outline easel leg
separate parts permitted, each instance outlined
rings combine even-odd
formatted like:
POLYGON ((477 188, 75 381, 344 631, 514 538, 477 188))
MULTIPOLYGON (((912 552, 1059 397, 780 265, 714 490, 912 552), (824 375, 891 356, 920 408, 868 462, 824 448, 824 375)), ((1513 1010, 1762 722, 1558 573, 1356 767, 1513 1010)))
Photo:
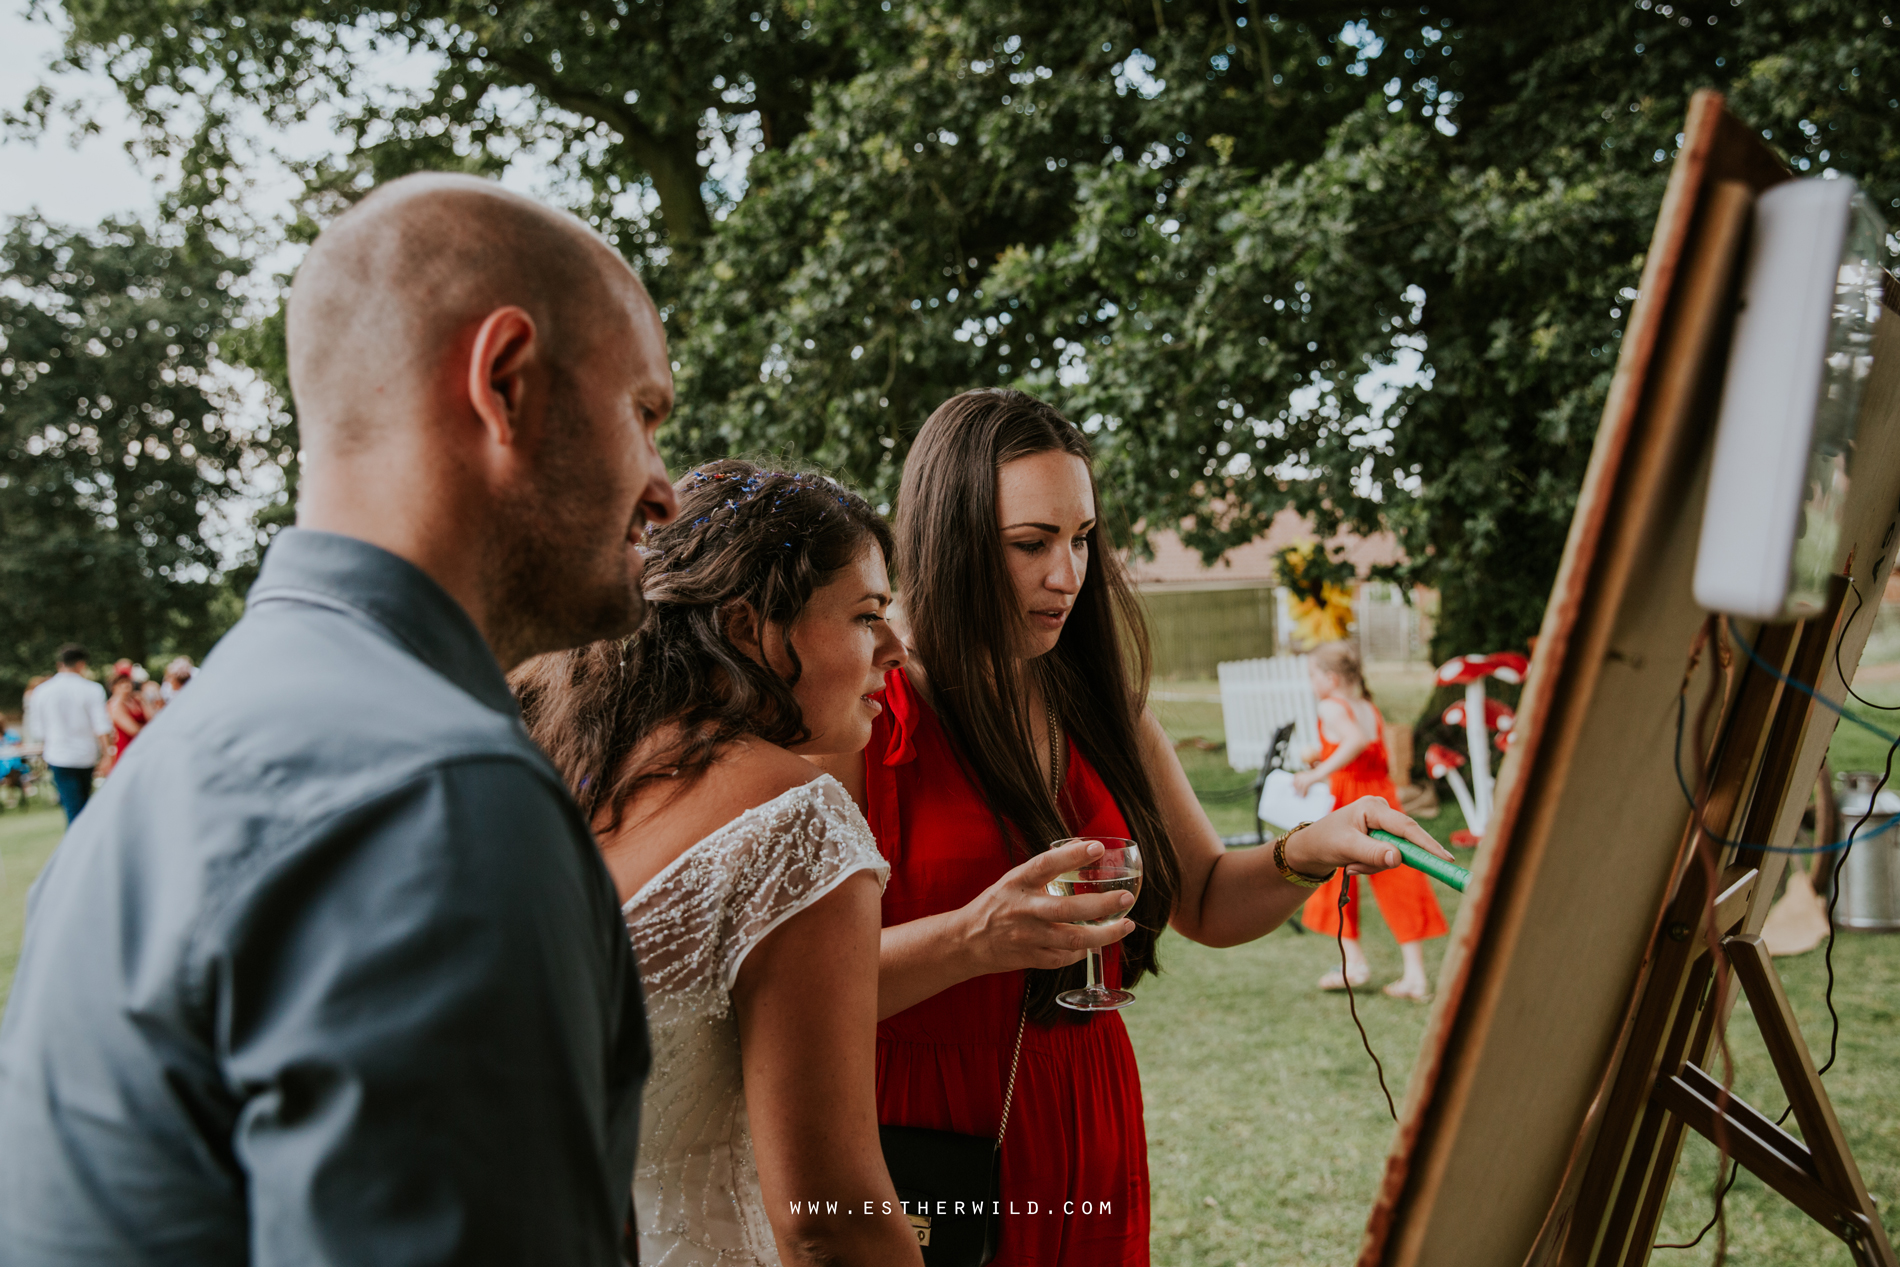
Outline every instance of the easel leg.
POLYGON ((1732 1158, 1846 1244, 1859 1267, 1900 1267, 1877 1211, 1857 1169, 1764 944, 1757 935, 1727 937, 1722 943, 1750 1004, 1778 1076, 1804 1137, 1798 1140, 1738 1097, 1724 1094, 1718 1081, 1692 1062, 1682 1065, 1679 1073, 1658 1080, 1651 1102, 1714 1143, 1719 1132, 1732 1158))
POLYGON ((1815 1176, 1822 1186, 1865 1217, 1864 1236, 1854 1236, 1852 1228, 1829 1228, 1846 1241, 1865 1262, 1900 1267, 1894 1251, 1845 1140, 1824 1085, 1819 1076, 1767 950, 1759 935, 1729 936, 1723 943, 1747 997, 1812 1159, 1815 1176))

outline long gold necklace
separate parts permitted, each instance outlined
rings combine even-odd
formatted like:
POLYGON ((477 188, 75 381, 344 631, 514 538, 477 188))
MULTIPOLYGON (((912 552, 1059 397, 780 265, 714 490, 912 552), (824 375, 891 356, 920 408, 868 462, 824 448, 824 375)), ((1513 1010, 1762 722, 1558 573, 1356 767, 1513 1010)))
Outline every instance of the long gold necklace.
POLYGON ((1059 731, 1057 713, 1052 703, 1045 698, 1050 748, 1050 774, 1052 797, 1059 801, 1061 791, 1059 731))

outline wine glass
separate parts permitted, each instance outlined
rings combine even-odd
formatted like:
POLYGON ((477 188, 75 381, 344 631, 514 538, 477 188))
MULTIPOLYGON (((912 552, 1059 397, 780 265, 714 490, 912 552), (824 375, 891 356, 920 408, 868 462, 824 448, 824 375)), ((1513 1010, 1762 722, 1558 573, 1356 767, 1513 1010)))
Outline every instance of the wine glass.
MULTIPOLYGON (((1129 839, 1106 837, 1080 837, 1055 841, 1051 848, 1080 843, 1101 843, 1105 851, 1099 859, 1064 873, 1047 883, 1046 890, 1051 896, 1064 897, 1125 891, 1137 897, 1141 886, 1142 860, 1137 843, 1129 839)), ((1059 994, 1056 1001, 1064 1007, 1082 1011, 1117 1010, 1135 1001, 1135 995, 1125 990, 1105 988, 1100 947, 1090 947, 1087 952, 1087 986, 1059 994)), ((1103 925, 1123 919, 1126 913, 1119 911, 1095 920, 1075 921, 1086 925, 1103 925)))

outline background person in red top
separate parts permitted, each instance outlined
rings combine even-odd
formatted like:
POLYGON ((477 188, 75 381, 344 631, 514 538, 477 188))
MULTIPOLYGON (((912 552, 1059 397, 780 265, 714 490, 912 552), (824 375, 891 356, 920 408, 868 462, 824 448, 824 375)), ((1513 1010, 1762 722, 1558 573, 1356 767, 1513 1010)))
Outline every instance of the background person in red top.
MULTIPOLYGON (((1105 984, 1129 987, 1156 967, 1156 943, 1164 926, 1211 946, 1237 945, 1271 931, 1297 908, 1310 888, 1282 873, 1271 848, 1225 854, 1159 724, 1145 706, 1149 656, 1140 609, 1100 524, 1087 439, 1053 407, 1017 391, 971 391, 944 403, 924 425, 905 463, 897 516, 898 562, 913 659, 887 676, 886 704, 863 759, 833 767, 859 798, 893 872, 884 896, 879 991, 878 1091, 881 1122, 995 1136, 1021 1009, 1030 1017, 1002 1154, 1003 1228, 998 1264, 1106 1267, 1149 1263, 1147 1158, 1138 1070, 1119 1014, 1066 1012, 1053 998, 1081 983, 1084 947, 1105 944, 1105 984), (1094 834, 1135 838, 1144 852, 1144 884, 1126 919, 1091 928, 1069 922, 1112 916, 1127 895, 1050 898, 1043 884, 1086 860, 1094 845, 1047 848, 1056 839, 1094 834)), ((1411 819, 1373 797, 1343 808, 1285 842, 1285 863, 1311 883, 1340 866, 1371 872, 1397 865, 1398 853, 1364 834, 1380 826, 1442 853, 1411 819)))
MULTIPOLYGON (((1315 783, 1326 779, 1339 806, 1364 797, 1379 797, 1396 810, 1401 805, 1391 779, 1382 718, 1369 696, 1358 651, 1351 643, 1341 641, 1321 645, 1308 656, 1309 675, 1319 702, 1320 746, 1308 755, 1309 769, 1294 776, 1294 788, 1302 795, 1315 783)), ((1369 880, 1381 912, 1399 944, 1403 963, 1402 977, 1384 987, 1386 995, 1423 1001, 1431 995, 1424 965, 1421 942, 1447 933, 1447 923, 1425 876, 1406 867, 1373 874, 1369 880)), ((1341 932, 1340 887, 1349 881, 1337 874, 1308 899, 1301 914, 1304 926, 1329 937, 1341 932)), ((1343 943, 1346 971, 1354 987, 1366 983, 1371 972, 1359 938, 1358 885, 1352 881, 1343 916, 1343 943)), ((1344 989, 1347 977, 1335 968, 1318 981, 1321 989, 1344 989)))
POLYGON ((122 758, 127 748, 150 719, 138 692, 132 663, 127 659, 114 663, 109 688, 108 712, 115 728, 115 745, 111 760, 113 767, 122 758))

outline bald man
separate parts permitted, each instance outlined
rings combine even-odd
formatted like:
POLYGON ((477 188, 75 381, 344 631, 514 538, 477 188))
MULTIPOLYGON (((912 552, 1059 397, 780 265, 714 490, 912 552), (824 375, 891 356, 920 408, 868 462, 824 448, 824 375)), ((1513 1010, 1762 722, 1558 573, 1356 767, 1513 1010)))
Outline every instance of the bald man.
POLYGON ((473 178, 430 174, 385 185, 329 227, 299 269, 288 311, 290 368, 304 450, 297 526, 276 537, 242 619, 81 815, 33 890, 23 952, 0 1034, 0 1263, 25 1267, 101 1264, 614 1264, 621 1260, 647 1047, 637 978, 615 897, 588 830, 551 767, 525 736, 502 674, 527 656, 633 631, 642 617, 639 547, 645 527, 677 512, 653 435, 672 405, 671 375, 658 314, 625 262, 580 222, 473 178))

